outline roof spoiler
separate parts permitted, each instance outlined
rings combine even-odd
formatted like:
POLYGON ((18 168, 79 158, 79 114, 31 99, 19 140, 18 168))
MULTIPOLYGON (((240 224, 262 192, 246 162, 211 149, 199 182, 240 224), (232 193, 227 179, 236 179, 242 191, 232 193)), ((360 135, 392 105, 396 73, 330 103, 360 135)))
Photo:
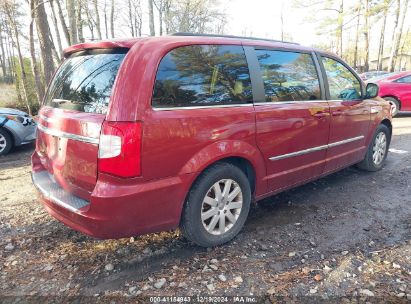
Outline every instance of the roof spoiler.
POLYGON ((100 41, 98 42, 89 42, 77 44, 64 49, 63 53, 65 58, 69 57, 74 53, 91 50, 99 50, 120 49, 127 50, 131 47, 129 46, 131 45, 123 43, 114 41, 100 41))

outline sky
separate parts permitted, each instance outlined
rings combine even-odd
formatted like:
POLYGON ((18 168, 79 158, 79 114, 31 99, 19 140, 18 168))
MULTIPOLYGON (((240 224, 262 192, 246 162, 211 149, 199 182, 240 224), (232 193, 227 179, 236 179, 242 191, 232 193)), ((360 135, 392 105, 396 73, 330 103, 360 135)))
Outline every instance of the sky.
POLYGON ((308 10, 293 8, 292 0, 285 1, 281 0, 232 0, 222 4, 226 9, 228 16, 227 32, 236 35, 243 35, 245 29, 247 35, 251 36, 274 39, 281 39, 281 11, 283 7, 283 16, 285 32, 291 34, 294 41, 308 46, 316 40, 314 36, 315 30, 314 24, 304 22, 308 10))

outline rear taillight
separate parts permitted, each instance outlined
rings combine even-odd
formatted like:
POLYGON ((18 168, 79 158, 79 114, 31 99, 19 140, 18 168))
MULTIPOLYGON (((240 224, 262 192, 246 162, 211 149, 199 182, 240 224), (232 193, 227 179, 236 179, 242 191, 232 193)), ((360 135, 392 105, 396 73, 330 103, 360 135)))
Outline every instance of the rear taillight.
POLYGON ((122 177, 132 177, 139 176, 141 173, 141 122, 110 122, 104 121, 100 137, 98 160, 98 164, 99 172, 102 172, 122 177))

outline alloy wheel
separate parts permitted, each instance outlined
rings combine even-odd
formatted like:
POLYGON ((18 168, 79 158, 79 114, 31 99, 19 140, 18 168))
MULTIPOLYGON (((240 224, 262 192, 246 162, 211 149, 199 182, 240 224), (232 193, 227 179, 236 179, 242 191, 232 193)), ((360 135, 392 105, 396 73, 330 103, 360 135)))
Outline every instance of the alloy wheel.
POLYGON ((3 152, 3 151, 6 147, 7 146, 7 142, 5 136, 4 137, 1 133, 0 135, 0 153, 3 152))
POLYGON ((202 223, 207 232, 214 235, 222 235, 231 229, 237 221, 241 212, 243 204, 243 194, 241 188, 237 182, 231 179, 222 179, 211 186, 204 197, 201 210, 201 217, 202 223))
POLYGON ((384 160, 387 148, 387 137, 385 133, 384 132, 380 132, 376 137, 374 142, 373 149, 373 161, 375 165, 379 166, 383 161, 384 160))

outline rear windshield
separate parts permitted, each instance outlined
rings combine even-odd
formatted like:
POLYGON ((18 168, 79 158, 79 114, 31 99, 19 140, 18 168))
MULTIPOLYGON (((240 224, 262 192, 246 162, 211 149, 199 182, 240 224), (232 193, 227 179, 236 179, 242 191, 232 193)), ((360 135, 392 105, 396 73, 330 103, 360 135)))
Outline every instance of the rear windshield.
POLYGON ((99 51, 84 53, 67 58, 57 72, 49 88, 46 98, 46 104, 50 107, 74 110, 84 112, 106 114, 112 89, 119 68, 125 56, 125 51, 121 50, 115 51, 111 50, 107 51, 99 51))

